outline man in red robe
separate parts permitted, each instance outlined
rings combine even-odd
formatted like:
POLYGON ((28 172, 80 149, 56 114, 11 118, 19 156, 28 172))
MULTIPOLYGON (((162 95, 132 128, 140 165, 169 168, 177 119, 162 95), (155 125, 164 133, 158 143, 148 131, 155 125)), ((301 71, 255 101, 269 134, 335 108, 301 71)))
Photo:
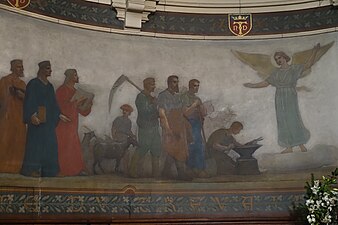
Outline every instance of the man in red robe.
POLYGON ((82 152, 81 145, 78 133, 78 115, 79 113, 84 116, 86 116, 91 112, 91 108, 92 102, 90 102, 90 106, 86 108, 81 107, 87 99, 84 97, 82 97, 75 99, 73 97, 76 92, 74 85, 79 82, 77 71, 74 69, 68 69, 64 72, 66 77, 63 85, 60 86, 56 91, 56 97, 62 114, 67 116, 71 121, 67 122, 60 121, 56 129, 57 138, 58 144, 58 156, 60 171, 60 176, 68 176, 85 175, 85 165, 82 152))
POLYGON ((21 168, 24 155, 26 138, 26 127, 23 121, 23 100, 25 96, 26 83, 19 78, 24 76, 23 60, 16 59, 11 61, 11 69, 12 73, 0 79, 0 85, 0 173, 19 173, 21 168))

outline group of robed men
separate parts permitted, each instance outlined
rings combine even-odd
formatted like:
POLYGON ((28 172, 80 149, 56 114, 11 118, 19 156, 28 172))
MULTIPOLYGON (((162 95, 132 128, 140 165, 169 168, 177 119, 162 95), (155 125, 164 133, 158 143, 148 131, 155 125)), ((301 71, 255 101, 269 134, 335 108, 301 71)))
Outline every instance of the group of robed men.
MULTIPOLYGON (((0 128, 5 131, 0 134, 0 173, 20 173, 26 176, 43 176, 47 177, 85 175, 86 171, 78 133, 78 114, 85 116, 91 112, 91 106, 85 110, 80 107, 85 99, 72 100, 76 90, 74 85, 79 82, 77 71, 73 69, 66 69, 64 82, 55 92, 53 85, 47 80, 52 71, 50 61, 43 61, 38 64, 39 68, 37 76, 28 82, 27 86, 20 78, 24 76, 23 61, 16 59, 11 61, 11 73, 0 80, 0 128)), ((216 161, 219 174, 225 174, 231 170, 231 159, 225 155, 223 151, 229 151, 235 144, 239 145, 231 135, 239 133, 243 126, 240 122, 233 123, 229 129, 220 129, 211 134, 207 144, 203 135, 203 123, 206 112, 201 100, 196 94, 198 92, 200 83, 196 78, 189 81, 189 90, 183 94, 179 93, 179 79, 177 75, 172 75, 167 78, 167 89, 161 92, 156 99, 153 95, 155 88, 155 78, 149 77, 143 80, 144 90, 137 95, 135 102, 138 112, 137 121, 139 146, 132 157, 129 168, 129 176, 138 177, 139 163, 149 150, 152 157, 152 175, 156 178, 167 178, 185 180, 190 180, 194 177, 207 177, 211 176, 206 172, 206 146, 210 149, 216 161), (160 170, 159 159, 163 149, 166 154, 163 170, 160 170), (177 175, 171 171, 173 163, 177 171, 177 175), (159 133, 161 125, 162 134, 159 133)), ((133 108, 126 104, 120 108, 129 116, 133 108)), ((114 132, 112 128, 112 134, 114 139, 114 132)))
POLYGON ((138 126, 138 139, 139 145, 131 159, 129 170, 130 177, 138 177, 138 163, 145 155, 149 150, 152 158, 152 173, 153 177, 171 178, 183 180, 187 180, 192 179, 194 175, 206 177, 205 166, 204 146, 201 133, 201 129, 205 112, 201 99, 195 95, 198 91, 200 82, 194 79, 189 82, 189 89, 184 95, 179 94, 179 87, 178 85, 179 79, 176 75, 172 75, 167 78, 167 89, 161 92, 156 99, 152 94, 155 89, 155 78, 149 77, 143 80, 144 90, 137 95, 135 102, 138 114, 136 122, 138 126), (163 171, 161 172, 159 164, 159 159, 163 149, 166 154, 163 171), (175 176, 171 169, 173 164, 176 166, 177 176, 175 176), (160 125, 162 129, 162 133, 160 136, 160 125))
POLYGON ((154 78, 150 77, 143 80, 144 90, 137 95, 135 102, 138 114, 137 118, 139 146, 132 157, 129 169, 129 176, 134 177, 139 177, 139 164, 148 151, 150 152, 152 164, 152 176, 156 178, 164 178, 184 180, 190 180, 195 177, 202 178, 206 178, 211 176, 206 171, 206 153, 208 148, 210 153, 208 157, 216 159, 217 168, 217 174, 234 174, 234 161, 226 154, 237 145, 241 145, 232 137, 243 129, 243 125, 239 122, 234 122, 229 129, 219 129, 213 132, 210 136, 207 143, 204 135, 203 122, 206 115, 206 110, 201 100, 196 94, 199 90, 200 82, 196 79, 189 80, 189 88, 187 92, 179 93, 179 79, 177 75, 172 75, 167 78, 167 89, 161 92, 156 99, 153 95, 156 86, 154 78), (162 171, 160 170, 159 159, 163 149, 166 156, 162 171), (173 163, 176 167, 177 175, 173 172, 172 167, 173 163), (162 134, 160 134, 159 126, 161 126, 162 134))
POLYGON ((37 73, 37 77, 30 80, 27 85, 21 79, 24 75, 23 61, 19 59, 11 60, 11 73, 0 80, 0 128, 2 131, 0 135, 0 173, 19 173, 26 176, 41 177, 68 176, 81 175, 85 173, 85 164, 83 158, 78 132, 78 113, 85 116, 89 114, 91 110, 91 106, 85 110, 81 110, 81 106, 85 99, 72 100, 76 91, 75 84, 79 82, 77 71, 74 69, 66 69, 64 82, 55 92, 53 85, 47 80, 52 72, 50 61, 43 61, 38 64, 39 68, 37 73))

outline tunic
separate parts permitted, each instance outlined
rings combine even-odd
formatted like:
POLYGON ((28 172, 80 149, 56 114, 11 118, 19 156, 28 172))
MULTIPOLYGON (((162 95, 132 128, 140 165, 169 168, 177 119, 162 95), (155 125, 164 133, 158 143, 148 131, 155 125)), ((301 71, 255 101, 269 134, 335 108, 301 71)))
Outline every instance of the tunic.
POLYGON ((168 89, 159 94, 158 99, 158 107, 164 109, 170 127, 174 135, 166 135, 164 128, 162 131, 162 146, 170 156, 179 161, 186 161, 188 157, 188 148, 186 132, 186 120, 183 115, 182 106, 182 102, 178 94, 171 94, 168 89))
POLYGON ((73 176, 78 174, 85 169, 85 165, 82 152, 81 145, 78 133, 78 114, 85 116, 89 114, 91 110, 83 111, 79 111, 75 102, 70 101, 76 91, 76 89, 63 85, 57 89, 56 94, 57 101, 59 105, 62 114, 68 117, 72 121, 68 122, 59 121, 56 131, 57 138, 58 144, 58 157, 60 169, 60 174, 66 176, 73 176))
POLYGON ((235 172, 235 168, 234 161, 226 154, 222 151, 213 148, 214 143, 215 144, 219 144, 223 146, 227 146, 231 144, 235 144, 236 141, 235 141, 234 137, 227 132, 227 129, 222 128, 213 132, 209 137, 207 143, 207 147, 210 152, 212 157, 215 159, 217 168, 217 174, 223 175, 230 174, 234 174, 235 172))
POLYGON ((159 122, 158 120, 159 116, 156 103, 152 103, 148 96, 147 96, 142 92, 137 95, 135 102, 137 108, 138 114, 137 120, 138 130, 138 138, 139 146, 137 150, 141 156, 145 155, 149 150, 153 156, 159 157, 161 153, 161 142, 159 130, 159 122))
POLYGON ((120 116, 114 119, 112 126, 112 130, 115 129, 116 129, 116 131, 115 136, 112 137, 115 141, 120 142, 126 142, 128 137, 128 135, 133 135, 131 131, 132 125, 131 121, 130 119, 123 116, 120 116))
POLYGON ((17 77, 12 75, 4 76, 0 81, 0 148, 0 173, 19 173, 21 168, 24 155, 25 144, 26 140, 26 127, 24 123, 22 118, 23 112, 23 99, 21 99, 17 96, 10 94, 9 88, 13 86, 25 90, 27 85, 21 79, 17 77))
MULTIPOLYGON (((189 156, 187 161, 187 165, 192 168, 200 169, 204 169, 205 167, 205 154, 203 141, 202 136, 202 124, 201 117, 200 113, 198 109, 195 109, 187 118, 191 126, 192 141, 189 145, 189 156)), ((188 92, 183 95, 182 94, 183 105, 187 107, 190 107, 196 100, 200 100, 197 96, 188 92)))
POLYGON ((23 115, 24 121, 28 125, 25 153, 24 159, 21 171, 21 174, 28 176, 34 175, 33 173, 48 177, 57 175, 59 171, 58 160, 57 141, 55 129, 59 120, 60 111, 56 99, 54 89, 52 84, 48 82, 47 84, 43 83, 39 78, 33 78, 27 85, 26 93, 24 101, 23 115), (46 122, 34 126, 31 122, 31 116, 38 112, 38 107, 40 106, 45 107, 46 111, 46 122))
POLYGON ((276 88, 275 101, 275 105, 277 121, 278 135, 278 142, 280 146, 285 147, 291 147, 299 145, 304 144, 308 141, 310 137, 310 133, 305 127, 302 120, 300 113, 298 104, 298 100, 296 88, 297 81, 300 77, 303 69, 303 65, 292 65, 287 69, 277 69, 265 80, 270 84, 276 88))

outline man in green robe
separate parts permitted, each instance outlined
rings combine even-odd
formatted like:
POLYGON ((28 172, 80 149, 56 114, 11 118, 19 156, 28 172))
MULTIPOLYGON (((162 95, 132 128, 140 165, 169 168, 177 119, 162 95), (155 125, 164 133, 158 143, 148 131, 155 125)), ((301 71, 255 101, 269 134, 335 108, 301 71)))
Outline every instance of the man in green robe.
POLYGON ((161 152, 161 140, 159 130, 159 116, 157 108, 156 98, 150 94, 154 92, 155 86, 155 79, 150 77, 143 80, 144 90, 139 93, 135 101, 138 113, 137 121, 138 129, 138 138, 139 146, 136 150, 131 160, 129 173, 131 177, 138 177, 137 171, 138 167, 137 165, 141 158, 143 158, 148 151, 151 153, 152 161, 152 176, 156 178, 160 177, 159 163, 159 159, 161 152))

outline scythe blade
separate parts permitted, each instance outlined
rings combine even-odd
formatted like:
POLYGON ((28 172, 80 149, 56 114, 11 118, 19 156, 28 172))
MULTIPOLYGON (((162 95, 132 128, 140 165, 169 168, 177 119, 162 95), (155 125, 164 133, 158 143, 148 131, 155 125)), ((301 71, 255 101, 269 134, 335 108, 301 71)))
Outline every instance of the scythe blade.
POLYGON ((126 76, 122 74, 115 82, 112 87, 110 91, 109 97, 108 108, 109 106, 109 111, 110 113, 113 97, 117 89, 124 81, 128 81, 129 83, 135 87, 140 91, 142 91, 142 89, 133 82, 126 76))
POLYGON ((108 108, 109 106, 109 111, 110 113, 113 97, 114 95, 117 90, 117 89, 122 83, 128 79, 125 75, 122 74, 115 82, 112 87, 110 91, 109 97, 108 108))

